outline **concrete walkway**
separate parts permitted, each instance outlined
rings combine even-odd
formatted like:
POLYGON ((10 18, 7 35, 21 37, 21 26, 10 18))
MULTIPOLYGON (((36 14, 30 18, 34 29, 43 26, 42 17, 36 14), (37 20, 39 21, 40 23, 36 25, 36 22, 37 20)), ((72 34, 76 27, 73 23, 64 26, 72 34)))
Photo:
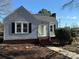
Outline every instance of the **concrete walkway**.
POLYGON ((57 52, 66 56, 73 59, 79 59, 79 54, 72 52, 69 51, 58 47, 46 47, 49 48, 51 50, 53 50, 57 52))

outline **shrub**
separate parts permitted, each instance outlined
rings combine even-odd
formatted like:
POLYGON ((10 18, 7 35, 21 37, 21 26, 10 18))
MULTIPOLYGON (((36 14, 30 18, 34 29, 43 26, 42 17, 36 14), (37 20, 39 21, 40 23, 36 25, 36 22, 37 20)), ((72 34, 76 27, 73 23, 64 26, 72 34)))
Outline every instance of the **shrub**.
POLYGON ((57 29, 55 33, 59 43, 63 45, 64 44, 70 43, 72 41, 71 38, 71 34, 70 30, 62 28, 61 29, 57 29))
POLYGON ((0 36, 3 36, 3 32, 0 32, 0 36))
POLYGON ((76 34, 75 30, 71 29, 71 37, 76 37, 76 34))
POLYGON ((0 32, 0 43, 4 42, 3 41, 3 32, 0 32))
POLYGON ((3 41, 3 37, 0 37, 0 43, 4 42, 3 41))

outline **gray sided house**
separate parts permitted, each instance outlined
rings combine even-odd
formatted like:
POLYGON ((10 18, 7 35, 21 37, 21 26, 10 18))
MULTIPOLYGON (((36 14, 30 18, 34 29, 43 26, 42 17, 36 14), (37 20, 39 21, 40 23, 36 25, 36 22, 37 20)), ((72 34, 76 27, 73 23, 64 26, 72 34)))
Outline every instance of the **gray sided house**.
POLYGON ((57 27, 57 23, 55 14, 54 16, 39 15, 32 14, 28 11, 22 6, 20 7, 12 13, 6 17, 5 16, 4 23, 4 40, 25 40, 30 39, 28 40, 33 39, 35 39, 47 37, 55 37, 55 30, 57 27))

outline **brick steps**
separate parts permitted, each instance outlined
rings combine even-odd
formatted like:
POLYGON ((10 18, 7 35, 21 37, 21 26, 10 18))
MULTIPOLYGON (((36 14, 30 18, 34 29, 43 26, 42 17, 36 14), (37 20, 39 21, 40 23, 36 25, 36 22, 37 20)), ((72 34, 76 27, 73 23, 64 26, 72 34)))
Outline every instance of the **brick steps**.
POLYGON ((52 37, 51 38, 47 37, 48 38, 44 37, 46 38, 39 38, 39 43, 43 45, 48 44, 52 44, 57 41, 56 38, 52 37))

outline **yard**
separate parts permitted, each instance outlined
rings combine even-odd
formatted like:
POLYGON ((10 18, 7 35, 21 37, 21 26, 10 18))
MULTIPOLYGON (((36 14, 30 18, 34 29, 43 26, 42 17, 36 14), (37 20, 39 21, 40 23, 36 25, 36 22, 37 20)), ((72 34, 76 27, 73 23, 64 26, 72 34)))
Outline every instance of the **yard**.
POLYGON ((47 48, 38 46, 31 44, 0 44, 0 59, 71 59, 69 58, 54 51, 52 51, 47 48))
POLYGON ((79 37, 75 37, 77 38, 74 38, 72 44, 63 46, 62 48, 63 48, 70 51, 75 52, 79 54, 79 37))
MULTIPOLYGON (((52 51, 45 47, 42 47, 38 45, 39 46, 32 44, 26 44, 28 43, 22 44, 6 44, 2 43, 4 44, 0 44, 0 59, 71 59, 67 57, 54 51, 52 51)), ((74 40, 71 45, 60 46, 63 48, 70 51, 75 52, 79 54, 79 38, 78 38, 74 39, 74 40)), ((1 36, 1 38, 2 38, 2 37, 1 36)), ((52 46, 53 46, 53 45, 52 44, 52 46)))

